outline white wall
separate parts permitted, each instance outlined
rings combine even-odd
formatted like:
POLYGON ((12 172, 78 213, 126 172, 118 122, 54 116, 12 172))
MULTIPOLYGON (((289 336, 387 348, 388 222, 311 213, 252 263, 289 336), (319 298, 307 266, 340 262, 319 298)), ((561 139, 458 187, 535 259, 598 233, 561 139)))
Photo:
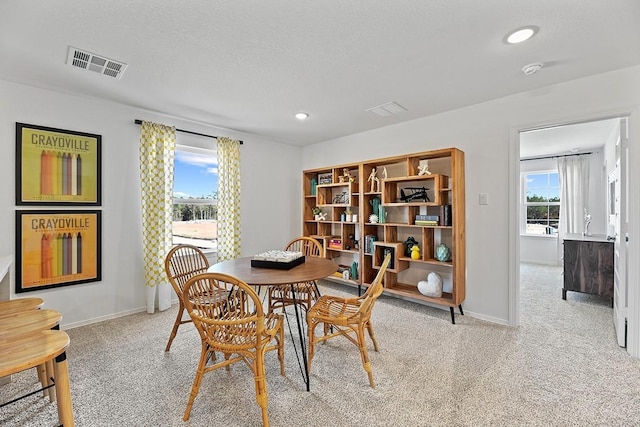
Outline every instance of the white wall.
MULTIPOLYGON (((305 147, 303 155, 303 168, 309 168, 453 146, 466 152, 466 224, 467 270, 465 312, 478 317, 502 323, 517 323, 517 311, 510 306, 510 294, 515 293, 509 280, 517 282, 517 276, 513 273, 518 257, 517 235, 509 236, 515 228, 510 226, 514 219, 517 194, 511 196, 510 179, 516 180, 514 171, 518 169, 518 131, 558 123, 575 122, 633 110, 640 102, 640 67, 632 67, 511 96, 472 106, 305 147), (489 193, 489 205, 483 206, 478 205, 478 193, 489 193)), ((637 144, 639 135, 631 133, 631 145, 637 144)), ((637 129, 639 118, 633 115, 631 121, 637 129)), ((638 175, 632 179, 638 184, 638 175)))
MULTIPOLYGON (((103 100, 74 96, 4 81, 0 82, 0 144, 6 148, 5 155, 0 156, 0 179, 3 183, 0 194, 0 256, 14 254, 15 226, 15 123, 19 122, 93 133, 102 135, 102 281, 21 294, 16 296, 38 296, 45 299, 45 306, 62 311, 64 327, 86 323, 144 309, 145 301, 141 237, 138 140, 140 131, 133 119, 151 120, 202 133, 228 136, 245 141, 241 148, 242 188, 241 214, 242 218, 242 254, 246 256, 269 249, 282 247, 292 238, 300 233, 300 196, 301 176, 300 169, 301 149, 250 135, 241 134, 164 116, 103 100)), ((210 143, 210 139, 177 133, 177 143, 202 146, 210 143)), ((12 288, 11 298, 16 297, 12 288)))

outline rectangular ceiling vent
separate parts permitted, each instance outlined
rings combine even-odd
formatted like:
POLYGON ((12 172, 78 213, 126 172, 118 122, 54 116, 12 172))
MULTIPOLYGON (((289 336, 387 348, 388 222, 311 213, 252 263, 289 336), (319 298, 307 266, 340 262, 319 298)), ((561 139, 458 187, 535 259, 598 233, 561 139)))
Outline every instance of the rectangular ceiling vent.
POLYGON ((366 110, 370 112, 381 117, 385 117, 407 111, 405 108, 394 102, 389 102, 375 107, 373 107, 366 110))
POLYGON ((67 64, 76 67, 95 72, 118 79, 120 79, 126 68, 127 64, 98 55, 69 46, 67 64))

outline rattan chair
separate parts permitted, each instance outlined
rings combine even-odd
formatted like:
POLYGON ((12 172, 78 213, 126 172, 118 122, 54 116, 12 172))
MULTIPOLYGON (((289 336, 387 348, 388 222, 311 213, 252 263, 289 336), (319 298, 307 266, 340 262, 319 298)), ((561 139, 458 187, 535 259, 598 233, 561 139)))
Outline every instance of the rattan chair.
POLYGON ((209 263, 204 253, 198 248, 194 246, 185 244, 181 244, 175 246, 170 250, 165 259, 165 271, 170 282, 179 299, 179 308, 165 351, 169 351, 173 340, 177 333, 178 329, 181 324, 190 323, 191 319, 183 319, 183 314, 185 307, 183 300, 183 287, 190 278, 198 274, 206 272, 209 267, 209 263))
POLYGON ((232 364, 243 360, 254 374, 257 403, 261 408, 264 427, 269 426, 267 407, 266 373, 264 359, 266 351, 277 350, 281 375, 284 375, 284 339, 283 316, 274 314, 264 314, 260 298, 250 286, 235 277, 219 273, 205 273, 191 278, 184 286, 183 295, 186 309, 200 334, 202 342, 201 356, 183 419, 187 422, 202 379, 205 373, 224 367, 228 368, 232 364), (207 366, 207 362, 216 350, 224 354, 224 360, 207 366))
MULTIPOLYGON (((319 290, 315 281, 301 283, 277 285, 273 285, 268 288, 268 312, 273 312, 280 307, 284 310, 285 306, 293 305, 295 296, 295 303, 302 307, 307 311, 320 296, 319 290)), ((298 237, 287 244, 284 250, 289 251, 301 252, 304 256, 319 257, 323 257, 324 253, 323 248, 317 240, 309 237, 298 237)))
POLYGON ((353 298, 346 298, 328 295, 322 296, 312 307, 307 314, 308 332, 308 368, 310 373, 315 344, 325 341, 336 336, 342 335, 359 348, 363 366, 368 375, 371 388, 376 388, 367 351, 364 332, 366 328, 373 343, 375 352, 379 350, 371 322, 371 313, 375 302, 383 290, 383 277, 391 258, 391 254, 387 254, 373 282, 362 296, 353 298), (319 323, 324 323, 324 335, 315 337, 315 328, 319 323))

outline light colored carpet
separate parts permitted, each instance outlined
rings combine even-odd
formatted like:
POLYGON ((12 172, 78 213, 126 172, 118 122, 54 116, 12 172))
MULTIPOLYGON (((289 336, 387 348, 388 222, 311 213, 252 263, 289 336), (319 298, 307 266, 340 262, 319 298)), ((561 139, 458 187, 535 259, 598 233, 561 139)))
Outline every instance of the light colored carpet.
MULTIPOLYGON (((456 315, 456 325, 451 325, 449 312, 382 296, 374 309, 374 324, 381 352, 370 352, 377 389, 370 388, 356 348, 346 340, 337 338, 319 347, 313 362, 310 392, 306 392, 288 336, 286 350, 286 377, 280 376, 275 353, 267 355, 267 366, 270 422, 272 427, 343 426, 640 426, 640 362, 618 347, 615 341, 610 300, 569 292, 567 302, 561 299, 561 269, 522 264, 522 326, 515 328, 496 325, 465 316, 456 315)), ((199 338, 192 325, 182 326, 169 354, 163 351, 176 311, 177 307, 153 316, 142 313, 70 330, 71 344, 68 354, 75 421, 80 426, 261 426, 250 370, 238 363, 229 372, 218 370, 205 376, 188 423, 182 420, 200 351, 199 338)), ((56 426, 56 406, 37 395, 0 409, 0 426, 56 426)), ((0 402, 38 388, 34 369, 15 375, 11 384, 0 387, 0 402)), ((353 289, 323 283, 322 293, 355 293, 353 289)))

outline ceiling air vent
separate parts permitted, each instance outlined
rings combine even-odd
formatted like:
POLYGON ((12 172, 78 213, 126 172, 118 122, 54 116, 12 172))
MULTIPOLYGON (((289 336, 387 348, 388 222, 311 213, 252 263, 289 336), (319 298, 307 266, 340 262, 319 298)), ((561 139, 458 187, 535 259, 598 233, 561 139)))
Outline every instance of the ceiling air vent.
POLYGON ((126 68, 127 64, 85 51, 69 46, 67 64, 76 67, 95 72, 118 79, 120 79, 126 68))
POLYGON ((373 107, 366 110, 381 117, 389 116, 392 115, 407 111, 405 108, 394 102, 390 102, 374 107, 373 107))

